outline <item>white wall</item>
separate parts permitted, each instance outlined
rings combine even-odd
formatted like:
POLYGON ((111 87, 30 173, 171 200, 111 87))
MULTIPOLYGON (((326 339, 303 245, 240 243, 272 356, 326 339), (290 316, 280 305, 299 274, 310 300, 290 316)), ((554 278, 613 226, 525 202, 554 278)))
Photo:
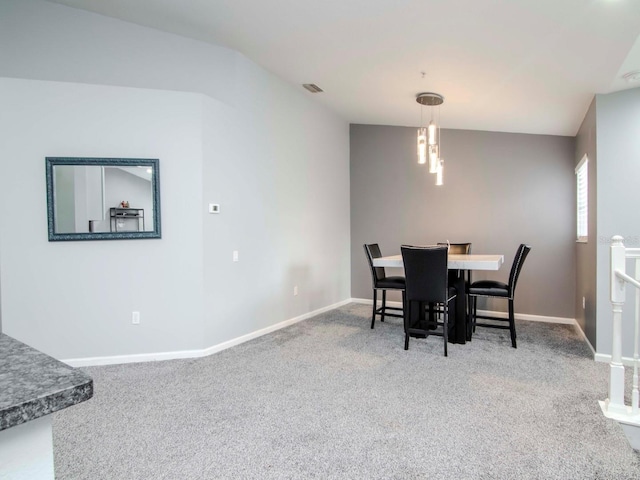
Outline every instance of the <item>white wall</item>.
POLYGON ((38 0, 1 0, 0 5, 0 67, 0 76, 172 90, 200 92, 234 105, 248 91, 241 89, 242 79, 236 77, 236 61, 241 56, 232 50, 162 32, 92 13, 38 0))
POLYGON ((12 79, 0 79, 0 103, 12 114, 0 116, 0 130, 7 132, 1 148, 0 175, 0 234, 3 246, 1 259, 3 327, 5 333, 59 358, 127 354, 192 348, 200 342, 202 307, 201 297, 203 270, 201 255, 203 241, 199 210, 202 203, 202 192, 192 186, 200 183, 202 165, 201 130, 201 96, 196 94, 12 79), (161 240, 94 241, 88 242, 51 242, 47 240, 45 166, 45 156, 121 157, 160 158, 161 179, 166 178, 161 189, 163 236, 161 240), (132 310, 141 311, 142 323, 138 328, 130 324, 132 310))
MULTIPOLYGON (((610 239, 613 235, 622 235, 626 239, 625 244, 629 247, 640 247, 640 198, 638 194, 638 181, 640 177, 640 138, 637 134, 640 130, 640 89, 636 88, 612 94, 596 96, 597 133, 597 238, 592 239, 597 242, 597 352, 603 354, 611 354, 612 330, 612 308, 609 295, 610 239)), ((627 290, 627 301, 623 313, 623 355, 631 357, 633 353, 633 329, 634 291, 630 286, 627 290)))
MULTIPOLYGON (((221 204, 221 213, 216 215, 204 213, 205 253, 205 332, 212 345, 225 337, 231 338, 334 303, 349 297, 350 287, 349 258, 349 194, 348 129, 345 123, 335 121, 329 113, 320 111, 302 97, 290 98, 288 88, 271 78, 265 78, 261 96, 254 98, 252 116, 207 98, 204 110, 204 201, 221 204), (238 250, 240 261, 232 264, 232 250, 238 250), (246 323, 230 321, 239 315, 250 320, 246 323), (293 297, 293 288, 297 284, 300 295, 293 297)), ((246 63, 247 78, 260 78, 258 67, 246 63)))
POLYGON ((0 79, 0 102, 3 106, 0 127, 8 141, 0 144, 0 276, 3 331, 58 358, 71 358, 157 352, 204 348, 346 299, 350 293, 349 252, 349 135, 347 123, 311 101, 308 93, 280 81, 236 52, 58 5, 32 0, 10 0, 0 3, 0 44, 12 46, 0 51, 0 77, 18 77, 0 79), (143 157, 160 159, 162 216, 162 240, 75 242, 47 242, 44 160, 45 156, 143 157), (208 202, 222 204, 219 216, 205 213, 208 202), (131 326, 131 310, 141 311, 142 324, 131 326), (231 262, 232 250, 240 250, 240 262, 231 262), (300 286, 300 296, 292 297, 293 284, 300 286), (203 93, 172 92, 155 88, 203 93))

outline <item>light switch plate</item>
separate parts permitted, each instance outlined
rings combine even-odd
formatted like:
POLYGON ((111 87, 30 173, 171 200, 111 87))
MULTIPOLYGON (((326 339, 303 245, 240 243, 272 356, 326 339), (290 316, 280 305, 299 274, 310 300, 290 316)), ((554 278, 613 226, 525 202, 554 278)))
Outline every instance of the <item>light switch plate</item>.
POLYGON ((208 210, 210 214, 215 214, 220 213, 220 204, 215 204, 211 203, 210 205, 209 203, 209 210, 208 210))

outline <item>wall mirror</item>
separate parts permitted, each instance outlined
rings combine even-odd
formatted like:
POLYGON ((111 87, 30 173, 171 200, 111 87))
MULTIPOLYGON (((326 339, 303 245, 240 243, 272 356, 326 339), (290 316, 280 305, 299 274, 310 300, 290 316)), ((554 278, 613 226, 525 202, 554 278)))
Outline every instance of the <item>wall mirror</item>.
POLYGON ((49 241, 161 238, 159 175, 159 159, 152 159, 46 157, 47 206, 49 241))

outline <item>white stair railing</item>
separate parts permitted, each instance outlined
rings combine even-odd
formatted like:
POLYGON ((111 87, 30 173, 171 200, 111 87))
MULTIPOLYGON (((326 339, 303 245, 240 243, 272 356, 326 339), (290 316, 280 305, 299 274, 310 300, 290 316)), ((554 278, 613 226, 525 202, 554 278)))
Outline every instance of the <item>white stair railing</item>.
POLYGON ((623 237, 615 235, 612 239, 610 254, 610 297, 613 308, 613 319, 612 352, 610 365, 609 396, 607 400, 600 402, 604 415, 619 422, 634 449, 640 450, 640 398, 638 382, 640 322, 640 282, 636 279, 640 278, 640 248, 626 248, 623 243, 623 237), (631 405, 625 405, 625 368, 622 362, 622 311, 625 301, 625 295, 627 283, 635 287, 635 308, 633 378, 631 401, 631 405), (635 278, 626 273, 626 259, 634 259, 634 272, 635 278))

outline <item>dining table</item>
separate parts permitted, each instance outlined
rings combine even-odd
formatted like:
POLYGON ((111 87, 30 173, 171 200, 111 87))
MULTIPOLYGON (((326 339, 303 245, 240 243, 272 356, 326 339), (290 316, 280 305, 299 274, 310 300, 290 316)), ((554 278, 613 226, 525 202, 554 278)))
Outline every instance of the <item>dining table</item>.
MULTIPOLYGON (((456 297, 454 312, 454 322, 450 323, 449 334, 449 342, 463 344, 470 340, 471 334, 471 329, 468 321, 466 295, 465 294, 465 277, 464 272, 477 270, 482 271, 498 271, 504 262, 504 256, 500 254, 448 254, 448 268, 450 272, 455 272, 454 279, 454 284, 458 293, 456 297)), ((373 267, 398 268, 404 268, 402 255, 392 255, 373 259, 373 267)))

